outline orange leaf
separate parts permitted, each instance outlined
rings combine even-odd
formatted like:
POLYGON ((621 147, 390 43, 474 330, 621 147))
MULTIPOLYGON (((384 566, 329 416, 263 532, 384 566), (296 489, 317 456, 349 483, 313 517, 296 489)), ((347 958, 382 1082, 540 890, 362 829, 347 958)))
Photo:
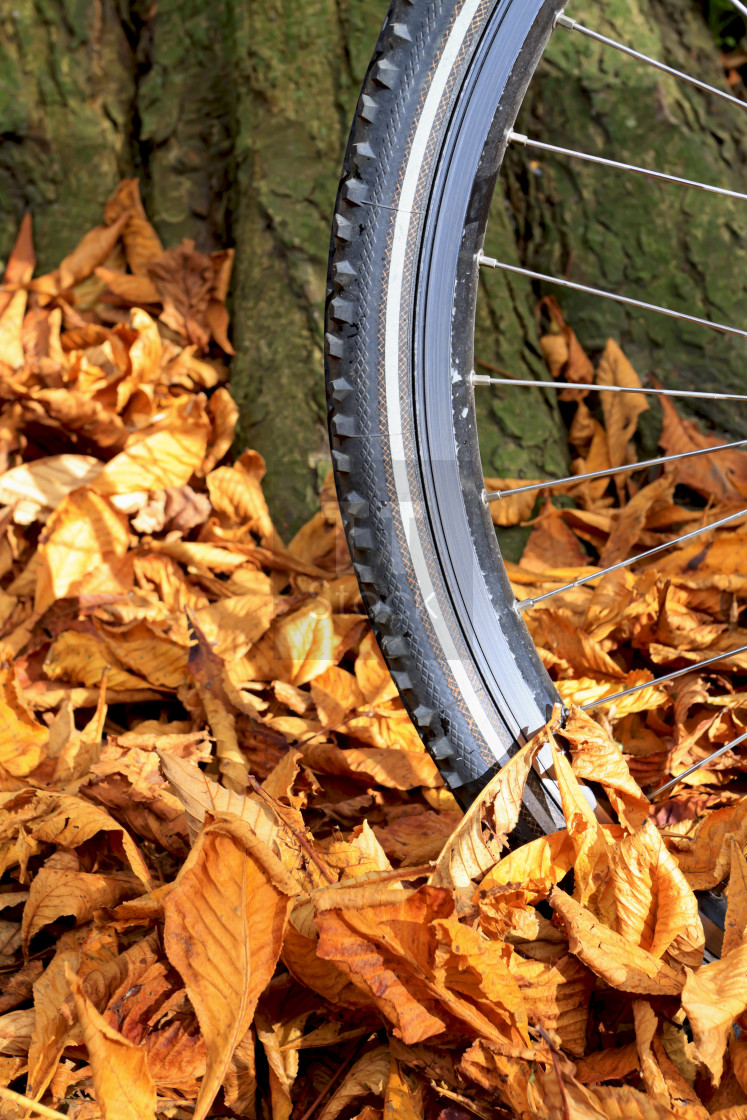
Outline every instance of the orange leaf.
POLYGON ((112 907, 124 899, 142 894, 144 889, 140 880, 127 872, 114 872, 107 874, 43 867, 36 874, 31 884, 28 901, 25 905, 22 926, 24 944, 27 948, 34 936, 45 926, 64 916, 74 916, 78 925, 88 921, 97 909, 104 907, 112 907))
POLYGON ((319 1120, 335 1120, 344 1109, 348 1109, 352 1102, 370 1094, 381 1097, 385 1094, 391 1069, 391 1065, 388 1047, 380 1046, 362 1055, 345 1075, 343 1081, 335 1090, 319 1116, 319 1120))
POLYGON ((707 1066, 715 1085, 719 1084, 723 1070, 723 1057, 734 1022, 747 1008, 747 944, 737 946, 721 959, 703 966, 694 972, 688 969, 682 996, 682 1005, 692 1029, 695 1056, 707 1066))
POLYGON ((611 534, 599 557, 599 567, 611 566, 630 556, 646 524, 647 517, 654 505, 671 501, 676 477, 672 474, 664 474, 658 479, 638 491, 632 498, 616 515, 611 534))
MULTIPOLYGON (((649 408, 646 397, 640 394, 610 393, 602 392, 601 397, 608 442, 610 462, 613 467, 628 463, 628 444, 635 432, 640 414, 649 408)), ((641 380, 618 345, 610 338, 601 359, 597 374, 597 384, 641 388, 641 380)))
POLYGON ((583 566, 588 562, 588 558, 578 539, 568 527, 563 519, 561 511, 555 509, 549 498, 532 530, 521 558, 521 567, 537 572, 543 572, 554 568, 583 566))
POLYGON ((590 1012, 589 1001, 595 982, 593 974, 578 960, 565 952, 565 944, 558 948, 563 955, 549 961, 525 959, 516 954, 511 955, 508 963, 510 972, 517 982, 526 1006, 530 1025, 539 1024, 548 1032, 555 1032, 563 1048, 574 1055, 582 1055, 587 1047, 587 1026, 590 1012))
POLYGON ((160 240, 147 218, 140 197, 138 179, 123 179, 107 202, 105 212, 105 220, 107 224, 113 223, 123 213, 130 214, 122 232, 127 262, 132 272, 137 276, 145 275, 149 263, 159 257, 163 251, 160 240))
POLYGON ((660 835, 651 821, 647 819, 636 834, 625 837, 608 852, 617 912, 617 931, 631 944, 637 945, 674 966, 685 965, 696 966, 703 960, 704 934, 698 911, 697 901, 675 859, 665 848, 660 835))
POLYGON ((599 782, 604 788, 622 824, 629 829, 637 828, 649 815, 650 803, 631 775, 628 766, 618 745, 592 718, 575 706, 571 706, 570 714, 563 727, 562 735, 569 743, 571 752, 573 773, 579 778, 599 782))
POLYGON ((151 281, 144 275, 131 275, 117 269, 106 268, 101 266, 94 270, 95 274, 107 287, 110 291, 132 304, 155 303, 160 303, 160 298, 157 290, 151 281))
POLYGON ((45 756, 45 751, 49 738, 49 730, 36 720, 19 687, 13 664, 0 668, 0 772, 18 777, 25 777, 35 770, 45 756))
POLYGON ((574 843, 566 828, 525 844, 511 852, 492 867, 482 880, 479 888, 481 896, 496 887, 514 885, 523 891, 527 903, 533 903, 546 898, 552 887, 556 885, 574 865, 576 854, 574 843))
POLYGON ((562 919, 568 936, 570 949, 582 962, 611 986, 622 991, 658 995, 678 995, 682 988, 683 982, 674 970, 648 952, 632 944, 624 937, 605 926, 587 909, 576 902, 556 886, 551 892, 549 900, 554 910, 562 919))
POLYGON ((693 891, 712 889, 727 876, 731 862, 730 835, 740 848, 747 846, 747 803, 743 800, 732 805, 709 812, 697 825, 693 832, 686 838, 669 840, 668 846, 675 854, 680 867, 693 891))
POLYGON ((203 829, 164 903, 165 916, 164 944, 170 961, 181 974, 207 1044, 207 1065, 194 1112, 196 1120, 204 1120, 227 1071, 235 1050, 251 1024, 259 996, 270 981, 280 954, 284 930, 296 888, 280 863, 245 822, 222 813, 203 829))
POLYGON ((527 777, 535 756, 547 741, 549 732, 544 729, 514 755, 486 786, 460 822, 444 846, 429 881, 432 885, 458 889, 468 887, 498 861, 507 836, 517 824, 527 777))
MULTIPOLYGON (((729 450, 691 460, 684 459, 678 466, 678 481, 703 496, 718 501, 741 502, 747 492, 747 465, 740 450, 729 450)), ((702 434, 695 422, 681 418, 672 402, 666 396, 662 401, 664 423, 659 442, 666 455, 684 453, 708 447, 724 445, 727 441, 710 434, 702 434)))
POLYGON ((103 263, 112 252, 129 218, 129 211, 124 211, 112 224, 105 226, 97 226, 86 234, 71 253, 64 258, 53 276, 57 291, 63 291, 72 287, 92 274, 95 268, 103 263))
POLYGON ((724 931, 724 938, 721 955, 725 956, 732 950, 744 943, 747 932, 747 862, 740 846, 732 835, 729 839, 731 857, 730 861, 728 891, 728 900, 724 931))
POLYGON ((532 491, 511 496, 510 490, 543 481, 536 479, 508 479, 492 477, 485 477, 484 481, 485 489, 489 492, 501 491, 502 495, 501 499, 490 503, 489 509, 494 524, 504 527, 513 526, 525 521, 530 517, 536 501, 538 492, 532 491))
POLYGON ((148 1069, 145 1049, 132 1044, 110 1025, 83 994, 80 981, 66 965, 66 975, 74 996, 76 1008, 90 1062, 96 1100, 104 1120, 155 1120, 156 1106, 156 1089, 148 1069))
POLYGON ((575 852, 574 870, 575 878, 574 898, 584 905, 592 898, 601 882, 607 875, 607 858, 609 841, 584 794, 583 789, 565 757, 551 736, 550 741, 558 785, 561 795, 563 811, 575 852))
POLYGON ((209 425, 201 403, 193 400, 183 407, 176 408, 159 424, 139 432, 128 440, 126 448, 107 463, 92 486, 100 494, 111 495, 129 493, 135 491, 151 491, 184 485, 202 461, 207 444, 209 425))
POLYGON ((68 494, 49 518, 40 542, 38 552, 39 561, 36 587, 35 610, 41 614, 57 599, 82 592, 84 588, 90 593, 105 591, 127 592, 132 584, 132 565, 126 554, 129 546, 129 530, 126 519, 114 509, 106 499, 85 488, 68 494))
POLYGON ((420 1092, 413 1092, 396 1059, 392 1055, 388 1080, 386 1085, 384 1115, 399 1120, 423 1120, 424 1116, 422 1099, 420 1092))

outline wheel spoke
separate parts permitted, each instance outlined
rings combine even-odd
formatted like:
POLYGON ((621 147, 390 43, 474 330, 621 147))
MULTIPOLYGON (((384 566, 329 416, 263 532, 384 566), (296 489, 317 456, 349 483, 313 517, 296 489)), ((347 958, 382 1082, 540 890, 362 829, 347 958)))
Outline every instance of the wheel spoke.
POLYGON ((741 14, 747 17, 747 5, 742 2, 742 0, 731 0, 732 6, 738 10, 741 14))
POLYGON ((747 446, 747 439, 728 443, 655 458, 577 475, 541 481, 505 490, 483 491, 484 502, 489 503, 520 494, 565 485, 569 485, 606 477, 611 477, 623 472, 630 472, 684 459, 688 459, 721 451, 747 446))
POLYGON ((629 172, 660 181, 697 189, 722 196, 747 201, 747 194, 713 185, 626 163, 532 139, 520 133, 511 132, 507 135, 509 141, 526 147, 564 156, 575 158, 617 170, 629 172))
POLYGON ((677 398, 695 398, 726 401, 747 401, 747 395, 687 390, 673 390, 643 387, 629 387, 625 386, 588 384, 579 382, 549 381, 526 379, 493 377, 472 373, 472 384, 476 386, 497 386, 534 387, 545 389, 563 390, 568 389, 596 392, 628 393, 677 398))
POLYGON ((650 800, 677 785, 682 779, 701 769, 709 763, 717 759, 722 756, 730 750, 747 740, 747 731, 708 756, 687 769, 648 795, 650 800))
POLYGON ((611 572, 625 568, 659 553, 667 549, 696 538, 708 532, 735 522, 747 516, 747 509, 743 509, 655 547, 635 556, 629 557, 613 565, 590 573, 564 585, 535 597, 516 602, 515 608, 520 611, 529 609, 538 603, 601 578, 611 572))
POLYGON ((556 19, 556 25, 579 33, 604 45, 615 49, 658 70, 678 79, 736 106, 743 110, 747 107, 746 103, 730 94, 677 69, 639 52, 633 48, 616 40, 607 37, 560 13, 556 19))
POLYGON ((499 269, 540 281, 557 285, 607 299, 644 310, 658 313, 668 317, 692 323, 725 333, 747 338, 747 331, 660 306, 560 278, 544 274, 496 260, 480 254, 477 263, 488 268, 499 269))
POLYGON ((649 681, 641 683, 609 696, 591 702, 582 706, 581 710, 586 711, 610 704, 622 698, 639 692, 647 688, 660 686, 695 671, 699 671, 711 665, 725 661, 738 655, 747 652, 747 645, 729 651, 721 653, 708 659, 692 664, 649 681))

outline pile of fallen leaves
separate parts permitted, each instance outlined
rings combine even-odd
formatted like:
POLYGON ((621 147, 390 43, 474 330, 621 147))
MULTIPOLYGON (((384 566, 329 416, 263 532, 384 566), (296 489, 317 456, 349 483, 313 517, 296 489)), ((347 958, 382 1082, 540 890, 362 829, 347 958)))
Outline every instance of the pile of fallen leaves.
MULTIPOLYGON (((556 718, 499 773, 464 817, 406 717, 363 614, 331 486, 317 515, 286 545, 274 529, 262 493, 263 462, 253 451, 226 463, 237 414, 224 380, 230 253, 202 255, 189 244, 164 252, 129 180, 115 193, 104 220, 52 274, 35 278, 29 222, 24 224, 0 290, 0 971, 0 1115, 142 1120, 220 1116, 307 1120, 410 1120, 747 1117, 747 1044, 733 1029, 747 1013, 747 803, 739 788, 740 757, 727 755, 654 808, 641 790, 681 771, 741 728, 739 622, 747 576, 740 573, 743 530, 713 535, 632 573, 614 573, 529 613, 529 624, 562 696, 578 705, 650 678, 651 670, 724 654, 717 664, 588 715, 575 706, 561 729, 556 718), (541 748, 552 753, 568 828, 514 850, 508 847, 527 775, 541 748), (731 872, 723 961, 703 965, 704 935, 694 891, 719 885, 731 872), (598 821, 583 791, 586 777, 603 785, 616 823, 598 821)), ((578 485, 557 509, 548 495, 512 579, 520 596, 542 591, 735 507, 745 469, 727 453, 710 470, 578 485)), ((612 342, 596 372, 555 310, 555 328, 545 340, 550 369, 580 387, 569 391, 577 472, 630 460, 640 397, 586 403, 591 379, 632 385, 635 373, 612 342)), ((662 442, 669 451, 709 438, 668 409, 662 442)), ((530 519, 534 504, 518 497, 500 505, 504 522, 530 519)))

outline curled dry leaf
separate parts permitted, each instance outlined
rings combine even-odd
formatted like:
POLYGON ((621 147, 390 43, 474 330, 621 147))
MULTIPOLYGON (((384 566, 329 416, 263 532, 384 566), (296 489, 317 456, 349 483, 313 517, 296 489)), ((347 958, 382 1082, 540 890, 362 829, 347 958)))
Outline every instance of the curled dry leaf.
POLYGON ((492 477, 485 477, 484 481, 485 489, 490 493, 500 491, 503 497, 498 501, 493 501, 489 507, 493 523, 502 527, 509 527, 528 520, 532 513, 537 497, 535 490, 511 496, 510 491, 517 488, 529 485, 535 485, 543 480, 537 479, 508 479, 492 477))
POLYGON ((563 737, 569 743, 574 774, 581 779, 597 781, 603 786, 621 823, 631 829, 638 827, 649 815, 650 803, 632 776, 620 749, 597 723, 577 707, 573 706, 563 726, 563 737))
POLYGON ((297 887, 279 861, 245 822, 222 813, 204 827, 164 903, 165 917, 164 944, 169 960, 180 971, 207 1044, 207 1066, 195 1107, 195 1117, 204 1120, 227 1073, 233 1054, 251 1023, 259 996, 271 979, 280 954, 284 930, 297 887))
POLYGON ((680 965, 698 966, 703 960, 704 935, 696 900, 674 858, 666 849, 659 833, 650 821, 645 821, 638 832, 625 837, 609 850, 609 860, 617 914, 617 931, 626 939, 676 967, 680 965))
POLYGON ((355 1101, 370 1094, 380 1097, 384 1097, 391 1073, 391 1061, 388 1046, 381 1046, 367 1052, 358 1059, 344 1077, 342 1083, 337 1087, 322 1111, 319 1120, 334 1120, 355 1101))
POLYGON ((25 949, 37 933, 47 925, 64 916, 73 916, 79 925, 90 919, 96 911, 104 907, 112 908, 125 898, 131 898, 143 893, 144 889, 140 880, 127 872, 95 873, 49 867, 45 867, 38 871, 31 885, 29 899, 25 906, 22 928, 25 949))
POLYGON ((127 555, 130 541, 126 519, 103 497, 86 488, 70 492, 57 507, 47 522, 38 551, 39 557, 35 604, 36 611, 41 614, 56 600, 82 591, 126 593, 132 585, 132 559, 127 555))
POLYGON ((104 1120, 154 1120, 156 1109, 156 1088, 149 1071, 145 1050, 128 1041, 103 1018, 83 993, 80 981, 67 966, 66 976, 75 1000, 76 1009, 91 1067, 96 1100, 104 1120))
POLYGON ((531 765, 540 749, 547 741, 550 732, 543 731, 511 758, 488 784, 466 814, 444 846, 429 881, 432 885, 460 889, 469 887, 490 868, 498 862, 506 837, 517 824, 524 787, 531 765), (492 838, 485 840, 484 825, 491 831, 492 838))
POLYGON ((554 911, 563 921, 571 951, 598 976, 614 987, 626 992, 657 995, 678 995, 681 991, 685 980, 676 971, 647 951, 637 947, 596 919, 590 911, 555 886, 548 899, 554 911))
POLYGON ((696 1057, 706 1065, 715 1084, 719 1084, 723 1070, 723 1058, 733 1024, 747 1008, 747 945, 739 945, 721 959, 701 967, 695 972, 688 970, 682 996, 682 1004, 692 1029, 696 1057))

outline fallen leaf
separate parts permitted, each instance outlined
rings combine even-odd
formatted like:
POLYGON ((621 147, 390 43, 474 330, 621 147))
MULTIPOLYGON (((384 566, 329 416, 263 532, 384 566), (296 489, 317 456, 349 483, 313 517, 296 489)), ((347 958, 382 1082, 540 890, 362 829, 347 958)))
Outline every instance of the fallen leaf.
POLYGON ((610 849, 608 855, 617 913, 617 930, 630 944, 637 945, 676 968, 681 965, 696 967, 702 962, 705 939, 696 899, 674 857, 665 849, 661 836, 651 821, 647 819, 636 833, 625 837, 610 849))
POLYGON ((569 742, 573 771, 577 778, 600 782, 603 787, 622 824, 630 830, 639 827, 647 818, 651 807, 649 801, 633 778, 621 751, 608 734, 589 716, 575 706, 571 706, 570 713, 563 726, 562 735, 569 742))
POLYGON ((722 957, 727 956, 731 951, 744 943, 747 930, 747 862, 741 849, 734 837, 730 835, 729 840, 731 858, 730 858, 726 916, 724 926, 724 937, 721 953, 722 957))
POLYGON ((149 1072, 145 1050, 129 1042, 110 1026, 83 994, 80 981, 67 966, 66 975, 74 996, 76 1008, 91 1066, 96 1101, 105 1120, 153 1120, 156 1113, 156 1089, 149 1072))
POLYGON ((641 949, 601 923, 592 913, 555 886, 549 896, 550 904, 563 921, 569 941, 570 950, 597 975, 613 987, 626 992, 657 995, 678 995, 682 989, 684 980, 670 967, 645 950, 641 949))
POLYGON ((225 1076, 235 1050, 251 1023, 259 996, 269 982, 280 954, 284 929, 297 888, 280 863, 245 822, 221 813, 204 827, 164 903, 165 917, 164 945, 169 959, 181 974, 207 1044, 207 1066, 195 1107, 197 1120, 204 1119, 225 1076))
POLYGON ((38 550, 39 562, 36 585, 35 610, 41 614, 56 600, 85 590, 89 593, 108 591, 126 593, 132 585, 132 565, 127 553, 129 546, 129 532, 126 520, 106 499, 86 487, 71 492, 59 503, 47 522, 38 550))
POLYGON ((146 216, 140 197, 138 179, 123 179, 105 205, 105 219, 108 224, 114 223, 121 214, 128 213, 128 220, 124 226, 122 234, 128 266, 136 276, 145 276, 149 263, 161 256, 163 249, 159 238, 146 216))
POLYGON ((47 925, 64 916, 73 916, 79 925, 91 918, 97 909, 114 906, 125 898, 130 898, 143 893, 143 886, 140 880, 128 872, 94 873, 45 867, 39 870, 32 881, 29 899, 24 909, 22 928, 24 944, 26 948, 37 933, 47 925))
MULTIPOLYGON (((601 397, 609 450, 610 464, 614 467, 625 464, 628 460, 628 444, 635 432, 640 414, 650 408, 644 394, 603 393, 601 397)), ((597 370, 597 384, 638 388, 642 387, 640 379, 630 363, 614 340, 610 339, 607 343, 597 370)), ((617 476, 618 483, 621 476, 617 476)))
POLYGON ((473 882, 497 863, 508 833, 516 826, 521 806, 524 787, 532 762, 552 732, 542 731, 514 755, 487 785, 467 812, 442 850, 429 881, 432 885, 460 889, 472 886, 473 882), (488 828, 492 836, 486 840, 484 826, 488 828))
POLYGON ((319 1120, 334 1120, 355 1101, 370 1094, 383 1098, 387 1087, 391 1068, 389 1047, 381 1046, 369 1051, 361 1056, 345 1075, 342 1082, 335 1090, 319 1116, 319 1120))
POLYGON ((747 945, 739 945, 727 955, 694 971, 688 970, 682 994, 682 1004, 692 1029, 696 1057, 706 1065, 715 1085, 719 1084, 723 1070, 723 1057, 734 1021, 747 1009, 747 945))

